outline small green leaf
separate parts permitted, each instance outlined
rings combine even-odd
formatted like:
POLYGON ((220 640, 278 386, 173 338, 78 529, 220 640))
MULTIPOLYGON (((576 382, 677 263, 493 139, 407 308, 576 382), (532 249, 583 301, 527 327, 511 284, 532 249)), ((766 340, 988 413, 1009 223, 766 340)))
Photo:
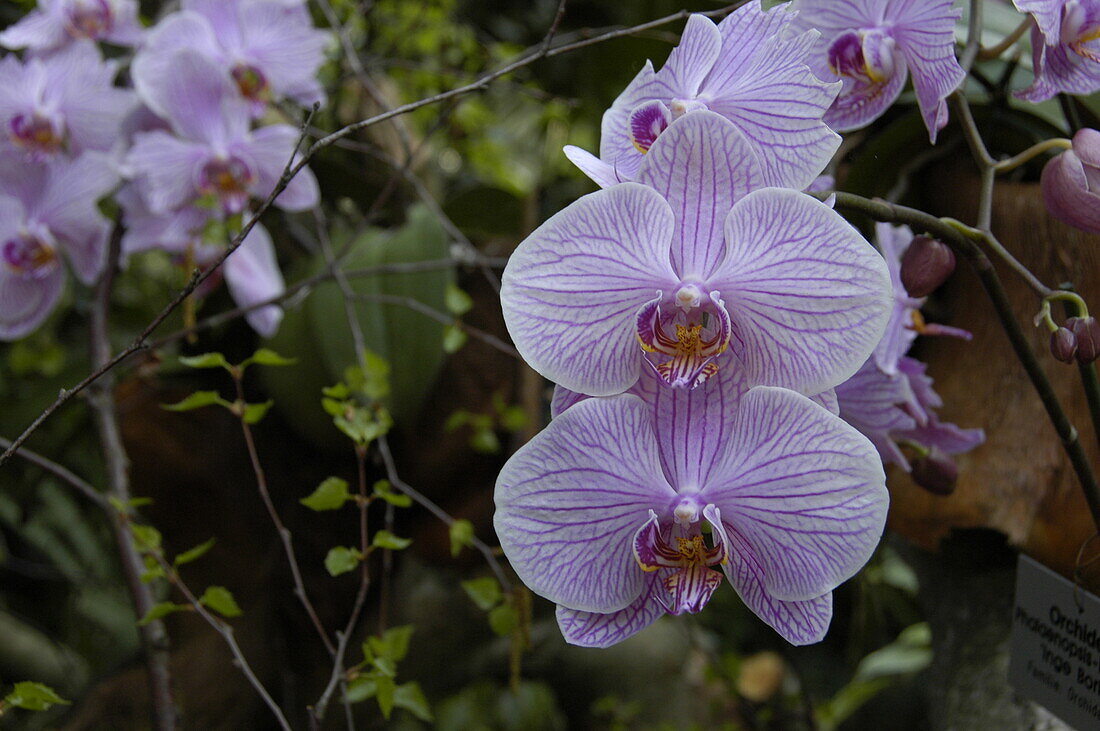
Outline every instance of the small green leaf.
POLYGON ((495 432, 490 428, 479 428, 474 431, 471 436, 469 442, 472 449, 477 452, 484 454, 494 454, 499 452, 501 448, 499 440, 495 432))
POLYGON ((346 696, 349 703, 359 703, 375 696, 377 689, 377 684, 374 678, 366 675, 361 675, 350 682, 347 687, 346 696))
POLYGON ((410 497, 402 493, 394 492, 389 482, 385 480, 381 480, 375 483, 373 490, 374 495, 391 504, 397 507, 409 507, 413 504, 410 497))
POLYGON ((165 578, 167 574, 156 557, 147 554, 143 558, 143 562, 145 567, 145 571, 139 577, 142 583, 149 583, 158 578, 165 578))
POLYGON ((225 400, 215 391, 197 391, 188 396, 180 402, 173 404, 162 404, 162 408, 166 410, 178 412, 191 410, 215 404, 224 406, 228 408, 232 405, 225 400))
POLYGON ((366 370, 362 373, 363 379, 362 389, 366 396, 376 402, 384 399, 390 394, 390 384, 389 380, 390 364, 382 356, 365 349, 362 355, 366 370))
POLYGON ((397 668, 396 664, 391 658, 385 657, 377 657, 372 660, 372 664, 382 676, 389 678, 394 678, 397 673, 397 668))
POLYGON ((483 577, 461 582, 461 586, 480 609, 487 611, 499 604, 504 597, 499 583, 495 577, 483 577))
POLYGON ((348 483, 344 480, 337 477, 328 477, 308 497, 302 498, 299 502, 314 511, 336 510, 342 507, 351 497, 348 491, 348 483))
POLYGON ((505 603, 496 607, 489 612, 488 618, 491 629, 499 636, 507 636, 512 633, 519 623, 519 614, 511 604, 505 603))
POLYGON ((160 548, 162 539, 160 532, 152 526, 130 523, 130 529, 139 550, 146 551, 154 551, 160 548))
POLYGON ((215 539, 211 538, 203 543, 196 546, 176 556, 174 560, 174 566, 180 566, 194 561, 205 555, 215 544, 215 539))
POLYGON ((350 390, 345 383, 338 383, 336 384, 322 389, 322 394, 327 397, 340 400, 349 398, 351 394, 350 390))
POLYGON ((378 548, 393 550, 403 550, 413 543, 411 539, 401 538, 386 530, 378 530, 374 536, 371 545, 378 548))
POLYGON ((291 358, 285 357, 268 348, 260 348, 249 358, 240 364, 242 368, 250 364, 255 364, 269 366, 288 366, 293 365, 297 362, 297 358, 291 358))
POLYGON ((154 499, 147 497, 139 497, 131 498, 125 502, 114 496, 107 496, 108 503, 118 512, 127 515, 131 513, 131 508, 140 507, 152 504, 154 499))
POLYGON ((460 316, 470 311, 474 305, 472 298, 467 293, 452 282, 448 283, 445 293, 445 303, 447 310, 456 316, 460 316))
POLYGON ((469 421, 470 413, 464 410, 456 410, 449 415, 443 426, 444 430, 448 432, 452 431, 464 425, 469 421))
POLYGON ((527 415, 523 408, 518 406, 509 406, 500 413, 500 424, 503 429, 509 432, 518 432, 526 428, 528 421, 527 415))
POLYGON ((22 709, 34 711, 46 711, 53 705, 58 704, 69 705, 70 701, 61 698, 56 692, 46 685, 37 682, 23 681, 15 684, 13 691, 2 700, 5 704, 22 709))
POLYGON ((246 424, 254 424, 258 422, 263 418, 274 403, 273 399, 261 403, 245 404, 244 411, 242 417, 246 424))
POLYGON ((375 696, 378 702, 384 718, 388 720, 393 710, 395 697, 396 685, 392 679, 384 676, 376 677, 376 691, 375 696))
POLYGON ((457 324, 449 324, 444 329, 442 346, 445 353, 450 354, 455 353, 465 345, 468 339, 466 332, 457 324))
POLYGON ((364 656, 387 658, 395 662, 402 660, 407 654, 409 645, 414 629, 414 625, 403 625, 387 629, 380 638, 373 636, 368 638, 364 648, 364 656))
POLYGON ((337 576, 351 571, 355 569, 363 558, 362 552, 354 548, 337 546, 329 550, 324 561, 325 566, 331 576, 337 576))
POLYGON ((193 608, 189 605, 179 604, 167 601, 155 605, 137 622, 138 626, 143 626, 174 613, 182 611, 189 611, 193 608))
POLYGON ((471 522, 465 519, 458 519, 449 527, 450 547, 452 556, 457 557, 463 548, 472 545, 472 541, 474 537, 474 528, 471 522))
POLYGON ((179 356, 179 362, 185 366, 198 369, 205 368, 212 368, 221 367, 229 370, 231 367, 223 354, 216 352, 210 352, 194 356, 179 356))
POLYGON ((399 708, 405 709, 421 720, 430 723, 434 721, 428 702, 417 682, 410 682, 396 687, 394 695, 394 705, 399 708))
POLYGON ((201 604, 219 613, 228 618, 241 616, 243 613, 230 591, 224 587, 218 586, 210 586, 205 591, 199 600, 201 604))

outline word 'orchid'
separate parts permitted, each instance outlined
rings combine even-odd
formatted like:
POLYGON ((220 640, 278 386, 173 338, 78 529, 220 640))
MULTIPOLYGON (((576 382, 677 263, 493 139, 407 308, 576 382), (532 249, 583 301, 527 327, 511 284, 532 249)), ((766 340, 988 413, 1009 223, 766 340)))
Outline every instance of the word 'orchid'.
POLYGON ((791 26, 792 12, 785 6, 764 12, 758 0, 754 0, 737 9, 717 25, 703 15, 690 16, 680 42, 658 73, 649 61, 606 112, 602 122, 599 158, 571 145, 565 148, 566 155, 601 187, 637 179, 642 160, 660 134, 677 118, 690 111, 708 109, 735 123, 759 157, 764 184, 801 189, 811 184, 840 144, 840 137, 821 120, 840 86, 817 80, 805 63, 817 33, 794 31, 791 26))
POLYGON ((504 272, 501 296, 504 316, 515 345, 534 370, 571 390, 598 396, 620 393, 636 382, 645 362, 670 386, 697 387, 726 363, 745 372, 750 384, 782 386, 814 395, 853 375, 881 337, 889 314, 889 278, 883 260, 852 227, 826 205, 792 189, 760 188, 761 174, 752 149, 734 125, 714 112, 696 111, 676 120, 658 137, 640 166, 637 183, 623 183, 583 197, 544 223, 517 248, 504 272))
POLYGON ((808 63, 823 81, 843 81, 843 89, 823 120, 838 131, 854 130, 866 125, 884 113, 896 100, 911 72, 918 103, 932 143, 949 118, 945 98, 960 85, 965 75, 955 56, 954 26, 961 13, 951 0, 795 0, 791 6, 797 11, 796 26, 820 30, 821 36, 808 63))
POLYGON ((743 379, 725 371, 692 392, 654 384, 645 400, 633 394, 583 400, 571 406, 509 460, 497 481, 495 527, 510 563, 528 588, 559 605, 557 615, 564 637, 573 644, 603 648, 627 638, 665 614, 696 613, 704 607, 725 576, 749 608, 793 644, 820 641, 831 619, 831 591, 865 564, 883 531, 888 500, 881 464, 871 444, 847 424, 801 395, 783 389, 758 387, 745 391, 743 379))
POLYGON ((1014 0, 1019 11, 1031 13, 1036 22, 1031 33, 1033 65, 1035 77, 1032 85, 1016 94, 1019 98, 1037 103, 1051 98, 1059 93, 1088 94, 1100 90, 1100 3, 1095 0, 1014 0))

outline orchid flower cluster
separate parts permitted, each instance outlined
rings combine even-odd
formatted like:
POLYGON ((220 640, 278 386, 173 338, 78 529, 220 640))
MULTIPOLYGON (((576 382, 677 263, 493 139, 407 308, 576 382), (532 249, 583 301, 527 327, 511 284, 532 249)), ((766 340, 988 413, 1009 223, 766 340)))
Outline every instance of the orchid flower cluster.
MULTIPOLYGON (((0 60, 0 257, 0 339, 17 340, 40 326, 56 306, 63 292, 65 258, 79 281, 90 286, 104 270, 112 224, 97 203, 114 192, 125 228, 120 241, 123 255, 154 248, 169 251, 189 266, 209 264, 229 242, 224 232, 238 227, 252 200, 268 196, 297 147, 298 131, 288 124, 257 125, 281 101, 310 105, 324 98, 317 76, 330 37, 314 27, 302 0, 185 0, 151 29, 140 25, 136 0, 47 0, 0 35, 0 46, 23 52, 0 60), (123 62, 104 59, 99 43, 133 49, 129 70, 133 90, 116 85, 123 62)), ((245 307, 278 295, 285 289, 269 233, 257 224, 225 264, 224 277, 237 303, 245 307)), ((287 211, 302 211, 318 204, 318 188, 312 173, 304 168, 274 203, 287 211)), ((247 320, 262 335, 273 335, 283 314, 276 305, 251 310, 247 320)))

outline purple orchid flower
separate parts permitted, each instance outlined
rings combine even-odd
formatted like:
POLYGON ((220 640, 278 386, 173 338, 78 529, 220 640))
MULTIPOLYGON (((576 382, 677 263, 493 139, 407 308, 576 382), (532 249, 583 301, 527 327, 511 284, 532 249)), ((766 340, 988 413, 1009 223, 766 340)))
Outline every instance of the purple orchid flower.
POLYGON ((1015 93, 1019 98, 1036 103, 1049 99, 1059 93, 1088 94, 1100 90, 1100 3, 1095 0, 1014 0, 1018 10, 1032 14, 1037 24, 1032 28, 1031 39, 1035 79, 1030 87, 1015 93))
POLYGON ((27 49, 37 52, 51 52, 71 43, 84 40, 105 41, 116 45, 135 46, 142 38, 143 30, 138 20, 138 0, 40 0, 38 8, 0 33, 0 46, 12 49, 27 49))
POLYGON ((889 314, 889 275, 881 258, 851 226, 824 204, 791 189, 759 189, 761 176, 752 149, 734 125, 714 112, 698 111, 675 121, 655 142, 639 168, 639 183, 623 183, 583 197, 544 223, 517 248, 504 272, 501 296, 505 320, 516 347, 537 372, 571 390, 598 396, 620 393, 633 386, 646 362, 670 385, 695 387, 715 373, 722 359, 743 371, 751 384, 787 387, 811 395, 829 389, 855 372, 880 339, 889 314))
POLYGON ((901 280, 901 260, 914 237, 908 226, 895 226, 878 222, 875 227, 876 242, 886 262, 890 275, 894 297, 894 302, 889 321, 882 339, 876 347, 874 353, 874 364, 887 375, 897 374, 899 360, 905 355, 918 335, 940 335, 954 337, 969 341, 973 335, 965 330, 935 323, 925 323, 920 311, 928 297, 914 298, 909 296, 901 280))
MULTIPOLYGON (((167 213, 157 214, 150 211, 144 199, 132 183, 120 190, 116 197, 124 212, 127 229, 122 239, 122 250, 125 257, 152 249, 166 250, 189 268, 207 266, 215 261, 223 250, 223 246, 203 241, 203 233, 208 222, 217 215, 216 211, 188 205, 167 213)), ((261 224, 255 224, 240 246, 222 265, 220 273, 238 307, 249 307, 285 293, 285 282, 278 264, 271 236, 261 224)), ((275 304, 249 310, 244 317, 255 331, 265 337, 272 337, 277 331, 283 316, 283 310, 275 304)), ((212 278, 206 282, 212 289, 216 281, 212 278)))
MULTIPOLYGON (((142 192, 152 213, 166 213, 201 200, 209 201, 229 214, 241 212, 252 198, 263 198, 273 190, 294 150, 299 133, 288 125, 271 125, 251 131, 249 109, 214 63, 193 51, 178 51, 172 56, 174 73, 151 84, 141 78, 136 78, 138 93, 151 109, 169 121, 176 135, 160 130, 137 133, 126 163, 131 177, 143 180, 142 192)), ((288 211, 306 210, 316 205, 319 195, 316 179, 308 169, 301 170, 274 203, 288 211)))
POLYGON ((1048 211, 1063 222, 1089 232, 1100 233, 1100 131, 1085 128, 1078 131, 1072 139, 1072 149, 1064 151, 1049 161, 1044 168, 1041 177, 1041 187, 1048 211))
POLYGON ((724 371, 694 391, 654 387, 651 401, 632 394, 583 400, 568 408, 509 460, 497 481, 495 527, 507 557, 522 580, 534 592, 558 604, 558 622, 568 643, 602 648, 629 637, 665 614, 700 612, 726 576, 748 607, 792 644, 809 644, 823 638, 831 617, 831 591, 857 571, 871 555, 883 530, 888 500, 881 464, 871 444, 838 418, 802 396, 783 389, 759 387, 748 390, 735 372, 724 371))
POLYGON ((103 269, 110 223, 98 210, 97 202, 117 184, 118 178, 103 155, 89 151, 76 159, 51 162, 26 160, 15 152, 0 153, 0 340, 19 339, 37 328, 52 311, 62 292, 64 281, 63 257, 68 260, 77 278, 85 284, 93 284, 103 269))
POLYGON ((911 444, 923 449, 937 448, 950 455, 968 452, 984 442, 984 432, 980 429, 963 429, 953 424, 940 422, 934 410, 942 406, 942 399, 932 388, 933 380, 925 373, 927 366, 913 358, 901 357, 893 374, 884 373, 871 359, 848 381, 836 387, 841 417, 867 437, 874 445, 884 462, 895 464, 908 472, 911 465, 898 445, 911 444))
POLYGON ((136 103, 136 98, 131 91, 115 88, 112 83, 117 70, 116 63, 103 61, 96 47, 89 43, 78 43, 44 58, 33 58, 23 62, 12 54, 0 61, 0 134, 10 144, 36 158, 46 157, 59 153, 78 154, 85 150, 109 151, 118 139, 122 120, 136 103))
POLYGON ((261 116, 270 101, 288 97, 304 105, 324 102, 324 92, 316 76, 331 35, 313 27, 310 17, 300 3, 274 2, 270 0, 183 0, 182 11, 168 16, 151 31, 147 43, 135 60, 133 70, 136 85, 148 87, 158 85, 175 71, 174 60, 176 52, 187 48, 212 61, 250 103, 254 116, 261 116))
POLYGON ((761 162, 764 185, 801 189, 812 183, 839 146, 840 139, 822 120, 822 116, 834 99, 839 86, 817 80, 804 63, 817 36, 816 32, 796 33, 791 29, 792 12, 785 6, 765 12, 757 0, 741 6, 717 25, 701 14, 690 16, 681 40, 658 73, 649 61, 603 116, 599 158, 571 145, 564 152, 580 169, 602 187, 636 179, 644 156, 672 120, 692 110, 709 109, 732 121, 745 136, 761 162))
POLYGON ((864 127, 885 112, 897 99, 911 71, 918 103, 932 142, 948 120, 946 98, 966 77, 955 56, 954 26, 962 11, 953 7, 953 0, 794 0, 792 6, 798 13, 795 22, 799 27, 814 28, 822 32, 809 64, 819 78, 829 81, 841 80, 844 87, 823 120, 839 132, 864 127))

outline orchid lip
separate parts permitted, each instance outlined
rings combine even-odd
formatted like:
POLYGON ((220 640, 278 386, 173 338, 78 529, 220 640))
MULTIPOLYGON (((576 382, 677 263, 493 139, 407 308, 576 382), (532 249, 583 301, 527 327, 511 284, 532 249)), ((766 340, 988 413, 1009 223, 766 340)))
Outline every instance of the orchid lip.
POLYGON ((42 279, 57 268, 58 262, 57 250, 48 234, 39 235, 24 231, 0 245, 0 258, 14 274, 29 279, 42 279))
POLYGON ((103 36, 110 31, 113 25, 112 12, 107 0, 79 0, 65 12, 65 24, 71 35, 82 38, 97 39, 103 36))
POLYGON ((659 363, 646 359, 659 377, 671 386, 695 388, 717 372, 718 366, 713 360, 728 348, 732 332, 730 318, 718 291, 712 291, 707 299, 703 298, 702 290, 697 284, 682 285, 671 302, 659 290, 656 298, 643 306, 636 315, 636 335, 643 352, 650 354, 659 354, 672 357, 659 363))
POLYGON ((18 114, 9 121, 9 137, 16 146, 29 150, 47 153, 52 153, 62 149, 64 142, 64 127, 59 121, 38 112, 28 114, 18 114))
POLYGON ((242 95, 248 99, 260 100, 269 96, 270 88, 267 78, 259 68, 242 61, 233 67, 231 75, 242 95))
POLYGON ((671 570, 661 581, 666 591, 666 596, 657 595, 657 599, 669 614, 697 613, 704 607, 722 580, 722 574, 712 568, 726 563, 728 558, 724 541, 708 548, 701 532, 701 522, 697 520, 688 527, 675 523, 668 532, 670 540, 665 538, 656 513, 651 510, 649 519, 636 533, 633 542, 633 551, 640 568, 647 572, 671 570))
POLYGON ((212 159, 203 166, 199 175, 198 188, 201 193, 214 195, 232 212, 240 211, 248 201, 250 188, 255 179, 253 172, 246 162, 235 156, 212 159))

